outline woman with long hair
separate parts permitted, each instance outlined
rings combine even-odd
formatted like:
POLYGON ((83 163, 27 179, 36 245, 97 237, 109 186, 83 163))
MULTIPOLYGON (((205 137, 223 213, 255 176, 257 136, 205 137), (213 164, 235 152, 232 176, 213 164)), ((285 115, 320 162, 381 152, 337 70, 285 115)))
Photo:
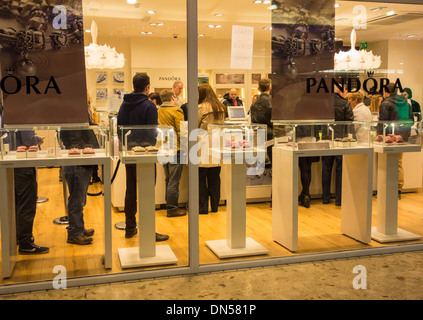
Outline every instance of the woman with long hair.
MULTIPOLYGON (((210 156, 208 163, 199 163, 199 214, 208 214, 209 202, 210 197, 210 202, 211 212, 217 212, 220 199, 220 180, 221 164, 213 164, 210 156)), ((226 106, 220 102, 213 89, 209 84, 202 84, 199 86, 198 95, 199 98, 198 103, 198 127, 207 131, 208 124, 224 124, 226 113, 226 106)))

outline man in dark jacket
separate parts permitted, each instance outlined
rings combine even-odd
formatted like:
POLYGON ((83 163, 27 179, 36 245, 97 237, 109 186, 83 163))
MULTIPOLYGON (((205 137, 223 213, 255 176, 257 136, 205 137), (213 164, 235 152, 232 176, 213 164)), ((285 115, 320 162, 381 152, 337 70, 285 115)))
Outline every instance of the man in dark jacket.
MULTIPOLYGON (((133 79, 134 92, 125 95, 117 117, 117 126, 158 125, 158 114, 157 109, 154 103, 147 98, 150 91, 150 79, 148 75, 144 73, 137 73, 133 79)), ((132 238, 137 232, 136 220, 137 204, 137 195, 136 164, 126 164, 126 183, 127 185, 125 199, 125 216, 126 220, 125 235, 126 238, 132 238)), ((132 137, 128 143, 132 142, 149 144, 154 146, 156 142, 156 130, 148 130, 146 133, 140 132, 145 130, 139 130, 138 134, 134 131, 128 136, 132 137)), ((156 233, 156 241, 163 241, 168 239, 168 236, 156 233)))
MULTIPOLYGON (((258 88, 260 92, 260 95, 255 102, 251 105, 249 113, 250 113, 251 123, 255 123, 267 125, 267 140, 269 141, 273 139, 273 123, 271 122, 272 112, 272 99, 270 94, 271 90, 271 79, 265 78, 260 80, 258 88)), ((267 147, 267 154, 270 161, 270 165, 266 165, 267 168, 271 168, 272 156, 272 146, 267 147)))
MULTIPOLYGON (((326 204, 330 203, 331 193, 331 184, 332 170, 335 159, 336 161, 336 177, 335 206, 341 206, 342 184, 342 155, 338 156, 322 156, 322 202, 326 204)), ((354 119, 352 108, 349 102, 345 99, 346 91, 341 92, 337 87, 334 97, 335 115, 335 121, 353 121, 354 119)), ((348 128, 345 126, 335 126, 334 132, 335 138, 343 138, 348 136, 348 128)))
POLYGON ((226 107, 231 106, 243 106, 243 101, 239 98, 237 89, 232 88, 229 92, 224 95, 224 99, 222 102, 226 107))
MULTIPOLYGON (((379 121, 383 121, 387 122, 394 121, 398 121, 403 122, 401 127, 398 126, 395 133, 401 135, 404 141, 407 142, 411 131, 411 127, 413 124, 413 119, 412 108, 404 95, 398 94, 394 83, 391 83, 383 88, 383 100, 380 106, 379 113, 379 121)), ((404 176, 402 164, 403 153, 399 153, 399 165, 398 188, 398 197, 401 199, 402 188, 404 184, 404 176)), ((379 126, 378 131, 382 132, 382 126, 379 126)))

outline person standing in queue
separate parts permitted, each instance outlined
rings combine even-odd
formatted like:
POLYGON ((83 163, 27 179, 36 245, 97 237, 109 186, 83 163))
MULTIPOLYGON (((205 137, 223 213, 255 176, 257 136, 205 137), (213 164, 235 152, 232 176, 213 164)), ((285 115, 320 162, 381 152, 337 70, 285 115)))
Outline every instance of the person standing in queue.
MULTIPOLYGON (((158 125, 158 113, 156 105, 147 98, 150 91, 150 77, 145 73, 137 73, 133 78, 133 92, 125 95, 117 117, 117 126, 124 126, 147 125, 158 125)), ((125 238, 132 238, 137 232, 136 216, 137 208, 137 193, 136 164, 126 164, 126 183, 125 206, 125 238)), ((132 137, 128 141, 128 145, 131 143, 156 145, 156 137, 155 130, 145 130, 145 132, 133 132, 132 137)), ((156 233, 156 241, 164 241, 168 239, 168 235, 156 233)))

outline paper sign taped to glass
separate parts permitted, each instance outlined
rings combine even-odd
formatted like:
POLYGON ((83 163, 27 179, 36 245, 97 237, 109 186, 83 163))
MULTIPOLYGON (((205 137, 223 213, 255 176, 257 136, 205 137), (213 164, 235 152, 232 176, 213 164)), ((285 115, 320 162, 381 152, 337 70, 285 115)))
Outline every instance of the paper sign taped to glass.
POLYGON ((272 120, 334 120, 333 93, 324 91, 307 90, 307 78, 318 78, 327 76, 327 70, 334 70, 334 22, 335 12, 333 0, 307 0, 299 2, 296 0, 274 1, 275 8, 272 13, 272 120))
POLYGON ((79 124, 88 123, 88 113, 84 49, 84 35, 81 0, 54 0, 44 1, 19 0, 2 2, 0 6, 0 67, 2 103, 4 110, 4 125, 49 124, 79 124))

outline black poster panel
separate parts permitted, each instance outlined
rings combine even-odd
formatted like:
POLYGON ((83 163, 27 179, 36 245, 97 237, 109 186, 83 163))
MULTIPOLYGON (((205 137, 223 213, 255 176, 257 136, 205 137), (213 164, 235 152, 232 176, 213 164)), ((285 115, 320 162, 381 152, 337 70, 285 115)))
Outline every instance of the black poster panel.
POLYGON ((0 56, 1 78, 0 86, 4 111, 4 121, 5 125, 88 123, 87 99, 84 48, 84 35, 82 15, 82 0, 16 0, 12 1, 0 1, 0 56))
POLYGON ((331 77, 330 71, 334 69, 334 38, 335 34, 334 23, 335 15, 334 0, 287 0, 283 1, 273 1, 273 5, 277 7, 272 12, 272 120, 334 120, 333 94, 324 89, 318 90, 321 77, 331 77))

